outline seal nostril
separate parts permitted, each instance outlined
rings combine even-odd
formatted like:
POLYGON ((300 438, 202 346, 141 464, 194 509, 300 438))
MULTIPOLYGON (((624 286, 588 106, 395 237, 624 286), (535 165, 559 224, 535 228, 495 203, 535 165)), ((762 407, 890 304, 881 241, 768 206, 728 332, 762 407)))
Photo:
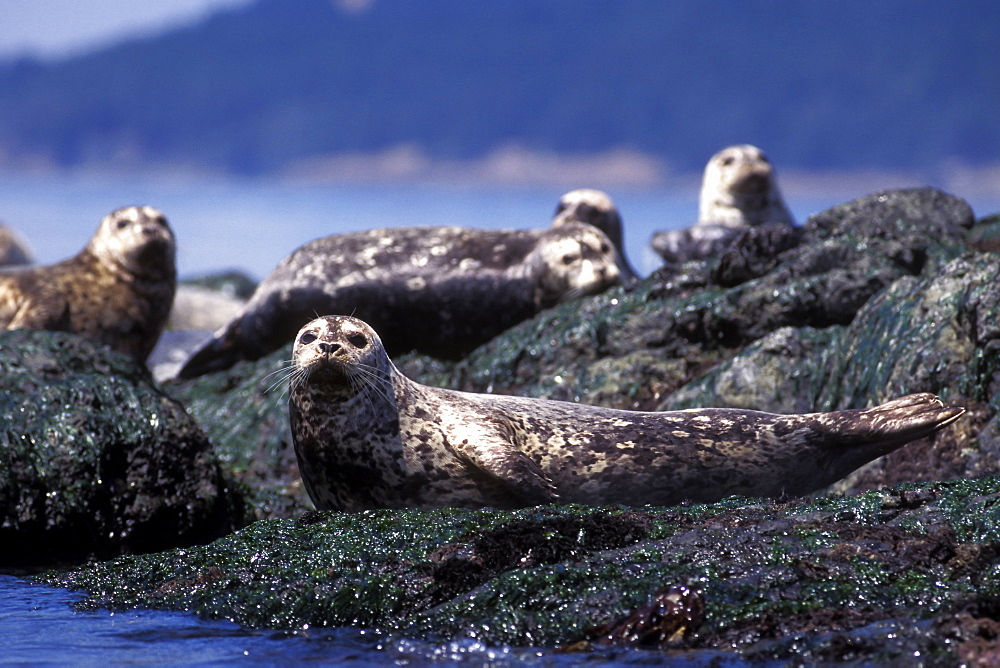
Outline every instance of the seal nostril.
POLYGON ((322 352, 329 354, 335 353, 341 349, 340 345, 336 343, 324 343, 319 343, 319 347, 322 352))

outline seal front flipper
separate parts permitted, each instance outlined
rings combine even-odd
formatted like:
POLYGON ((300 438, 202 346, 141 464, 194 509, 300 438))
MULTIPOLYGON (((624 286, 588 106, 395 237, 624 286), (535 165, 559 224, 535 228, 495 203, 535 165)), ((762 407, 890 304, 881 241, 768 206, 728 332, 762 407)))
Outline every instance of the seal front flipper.
POLYGON ((461 459, 500 483, 525 505, 540 505, 558 502, 558 495, 552 483, 533 460, 498 435, 495 439, 489 437, 478 439, 473 444, 466 440, 459 444, 451 444, 452 449, 461 459))

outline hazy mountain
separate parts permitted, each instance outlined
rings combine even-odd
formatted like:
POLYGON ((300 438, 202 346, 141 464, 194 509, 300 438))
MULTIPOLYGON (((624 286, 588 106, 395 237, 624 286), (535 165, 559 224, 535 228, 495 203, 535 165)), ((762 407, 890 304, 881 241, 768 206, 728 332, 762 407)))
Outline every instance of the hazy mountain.
POLYGON ((55 63, 20 61, 0 65, 0 165, 47 163, 63 166, 101 164, 206 164, 243 173, 269 172, 308 156, 376 151, 411 143, 435 158, 473 158, 512 142, 543 151, 579 154, 625 147, 655 155, 684 170, 699 170, 710 153, 730 143, 749 142, 762 146, 785 166, 819 169, 911 168, 929 170, 951 157, 974 165, 1000 161, 1000 4, 992 0, 943 1, 847 0, 831 3, 790 0, 660 1, 582 0, 378 0, 356 11, 344 11, 329 0, 261 0, 249 7, 220 14, 196 26, 55 63))

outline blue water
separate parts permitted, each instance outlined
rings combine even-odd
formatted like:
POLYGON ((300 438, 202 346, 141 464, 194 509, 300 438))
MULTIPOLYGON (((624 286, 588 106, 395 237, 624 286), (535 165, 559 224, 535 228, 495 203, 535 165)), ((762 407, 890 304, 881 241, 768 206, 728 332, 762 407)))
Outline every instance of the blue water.
POLYGON ((586 653, 560 654, 550 650, 490 647, 471 638, 439 644, 382 635, 376 632, 350 628, 287 631, 249 630, 225 621, 202 620, 191 614, 145 610, 122 611, 75 611, 71 604, 84 598, 80 593, 39 585, 12 576, 0 575, 0 664, 98 666, 118 665, 201 666, 236 664, 247 666, 295 665, 305 663, 336 663, 340 665, 481 665, 502 666, 527 665, 545 666, 649 664, 667 664, 732 666, 745 665, 737 656, 713 651, 687 652, 663 652, 640 650, 604 649, 586 653))

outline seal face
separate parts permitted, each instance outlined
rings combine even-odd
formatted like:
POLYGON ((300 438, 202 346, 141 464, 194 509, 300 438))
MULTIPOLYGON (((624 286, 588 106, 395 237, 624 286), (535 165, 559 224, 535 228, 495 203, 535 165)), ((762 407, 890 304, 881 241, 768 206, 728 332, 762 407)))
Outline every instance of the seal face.
POLYGON ((827 486, 867 462, 957 420, 965 409, 945 406, 930 394, 913 395, 870 409, 799 415, 779 415, 745 410, 701 409, 653 413, 624 411, 548 400, 466 393, 425 386, 409 380, 394 368, 373 328, 347 315, 315 319, 300 330, 293 351, 293 373, 290 379, 289 411, 293 440, 304 483, 317 508, 353 511, 372 508, 433 507, 516 507, 555 502, 592 504, 671 505, 684 501, 713 502, 733 494, 770 497, 805 494, 827 486))
POLYGON ((330 236, 309 243, 294 251, 261 283, 242 311, 186 362, 178 377, 187 378, 228 367, 242 359, 256 359, 293 340, 300 327, 319 314, 354 314, 377 326, 391 355, 414 350, 441 357, 457 357, 544 308, 575 297, 598 293, 620 281, 613 245, 603 233, 590 225, 574 222, 549 230, 482 230, 451 227, 389 229, 330 236))
POLYGON ((699 202, 699 225, 717 224, 732 227, 754 226, 766 223, 777 223, 794 224, 794 219, 785 205, 778 187, 774 168, 762 150, 752 145, 737 145, 725 148, 711 157, 705 168, 699 202))
POLYGON ((175 248, 174 236, 163 214, 150 206, 131 206, 114 211, 103 219, 87 246, 76 256, 52 265, 0 271, 0 326, 7 330, 23 328, 66 331, 82 335, 143 362, 154 347, 168 317, 176 287, 175 248))
POLYGON ((745 228, 770 223, 793 225, 794 219, 785 205, 778 187, 774 169, 762 150, 752 145, 738 145, 725 148, 711 157, 705 168, 699 200, 699 214, 697 223, 690 228, 657 232, 650 243, 655 251, 667 261, 672 263, 700 259, 725 249, 745 228))
POLYGON ((596 227, 606 235, 618 251, 616 262, 623 280, 629 280, 638 277, 625 256, 622 219, 617 208, 608 194, 602 191, 591 189, 577 189, 561 195, 552 222, 552 227, 559 227, 571 222, 582 222, 596 227))

